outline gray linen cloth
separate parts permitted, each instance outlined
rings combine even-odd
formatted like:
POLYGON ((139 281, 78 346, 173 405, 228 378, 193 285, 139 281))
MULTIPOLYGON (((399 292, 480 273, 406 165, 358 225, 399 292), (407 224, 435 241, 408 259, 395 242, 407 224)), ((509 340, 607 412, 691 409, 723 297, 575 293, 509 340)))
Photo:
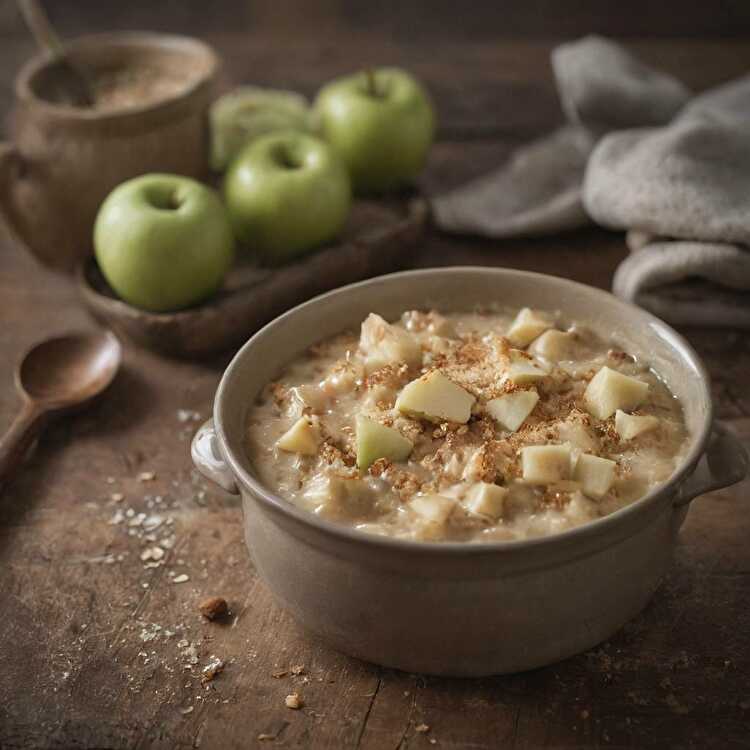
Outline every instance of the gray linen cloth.
POLYGON ((568 126, 517 151, 505 166, 432 201, 436 223, 443 230, 496 237, 541 236, 593 222, 626 232, 631 255, 617 270, 612 291, 671 321, 686 324, 750 326, 750 182, 750 76, 692 98, 682 83, 641 63, 619 45, 598 37, 590 37, 558 47, 552 54, 552 64, 568 126))

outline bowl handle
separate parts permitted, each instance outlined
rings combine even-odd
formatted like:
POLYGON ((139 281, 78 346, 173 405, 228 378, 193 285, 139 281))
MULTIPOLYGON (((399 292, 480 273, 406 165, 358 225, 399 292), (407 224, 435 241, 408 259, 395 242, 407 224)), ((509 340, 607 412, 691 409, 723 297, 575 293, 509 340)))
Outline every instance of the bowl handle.
POLYGON ((748 468, 748 454, 740 441, 729 428, 720 422, 714 422, 706 451, 699 461, 694 472, 682 485, 674 503, 674 507, 681 507, 686 505, 699 495, 735 484, 747 476, 748 468))
POLYGON ((209 419, 198 430, 191 443, 191 456, 197 470, 206 478, 218 485, 230 494, 239 495, 240 493, 232 472, 223 457, 220 450, 213 419, 209 419))

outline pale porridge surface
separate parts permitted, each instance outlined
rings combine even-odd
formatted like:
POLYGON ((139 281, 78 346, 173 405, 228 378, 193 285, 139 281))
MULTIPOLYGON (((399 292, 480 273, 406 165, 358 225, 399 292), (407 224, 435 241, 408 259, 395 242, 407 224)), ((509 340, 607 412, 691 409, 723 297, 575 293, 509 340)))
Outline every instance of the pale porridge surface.
POLYGON ((687 435, 679 402, 648 365, 615 346, 605 335, 551 312, 526 309, 511 312, 491 311, 442 315, 435 311, 409 311, 393 323, 371 313, 358 331, 343 334, 315 345, 265 388, 248 412, 246 451, 261 482, 281 496, 312 513, 367 532, 417 540, 466 541, 516 540, 548 535, 586 523, 628 505, 671 476, 686 448, 687 435))

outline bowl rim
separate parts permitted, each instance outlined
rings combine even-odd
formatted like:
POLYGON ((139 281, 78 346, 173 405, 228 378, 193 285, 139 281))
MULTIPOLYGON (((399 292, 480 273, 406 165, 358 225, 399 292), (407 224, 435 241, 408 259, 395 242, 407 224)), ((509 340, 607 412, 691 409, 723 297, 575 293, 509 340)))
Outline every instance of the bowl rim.
POLYGON ((713 420, 713 406, 710 389, 710 377, 701 359, 684 337, 663 321, 649 312, 624 301, 604 290, 558 276, 502 267, 480 266, 446 266, 402 271, 383 275, 337 288, 292 308, 267 324, 252 336, 236 353, 222 375, 214 400, 213 417, 216 432, 223 455, 235 478, 269 509, 338 540, 377 549, 415 553, 472 556, 495 552, 508 554, 567 544, 599 536, 636 517, 661 500, 690 476, 705 450, 713 420), (518 540, 472 542, 413 540, 367 533, 320 517, 300 508, 264 486, 244 469, 227 437, 222 416, 222 404, 231 385, 232 376, 242 360, 251 354, 256 341, 272 332, 277 322, 304 311, 311 312, 321 300, 335 295, 350 294, 370 284, 380 284, 391 279, 430 275, 454 275, 458 273, 490 273, 509 277, 550 280, 573 289, 584 289, 598 297, 606 304, 620 307, 630 315, 636 314, 645 322, 655 325, 669 335, 673 350, 679 354, 681 363, 688 362, 698 371, 708 407, 702 427, 692 438, 691 447, 668 481, 656 487, 634 502, 608 515, 555 534, 518 540))
POLYGON ((64 42, 65 52, 89 48, 122 47, 143 47, 179 49, 195 57, 203 57, 207 64, 206 70, 189 82, 186 86, 175 93, 152 102, 120 109, 106 110, 73 106, 46 100, 36 95, 32 83, 38 74, 53 63, 53 58, 47 52, 39 52, 26 61, 17 74, 14 87, 15 95, 18 101, 35 108, 46 115, 68 121, 85 123, 96 122, 126 121, 147 113, 165 110, 176 103, 184 101, 206 86, 216 75, 220 67, 220 58, 211 46, 198 38, 179 34, 135 30, 107 32, 85 35, 64 42))

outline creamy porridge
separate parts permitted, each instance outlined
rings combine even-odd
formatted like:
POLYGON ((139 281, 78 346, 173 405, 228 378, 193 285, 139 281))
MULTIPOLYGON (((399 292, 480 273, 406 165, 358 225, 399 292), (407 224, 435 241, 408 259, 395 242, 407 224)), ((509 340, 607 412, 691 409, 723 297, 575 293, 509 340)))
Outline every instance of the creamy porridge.
POLYGON ((308 511, 367 532, 411 539, 467 541, 513 540, 548 535, 586 523, 631 503, 671 476, 687 443, 680 404, 649 366, 613 345, 602 333, 565 320, 559 315, 525 308, 513 315, 498 311, 441 315, 437 312, 409 311, 393 324, 372 313, 362 324, 361 331, 343 334, 316 345, 266 388, 247 414, 247 452, 263 484, 308 511))

